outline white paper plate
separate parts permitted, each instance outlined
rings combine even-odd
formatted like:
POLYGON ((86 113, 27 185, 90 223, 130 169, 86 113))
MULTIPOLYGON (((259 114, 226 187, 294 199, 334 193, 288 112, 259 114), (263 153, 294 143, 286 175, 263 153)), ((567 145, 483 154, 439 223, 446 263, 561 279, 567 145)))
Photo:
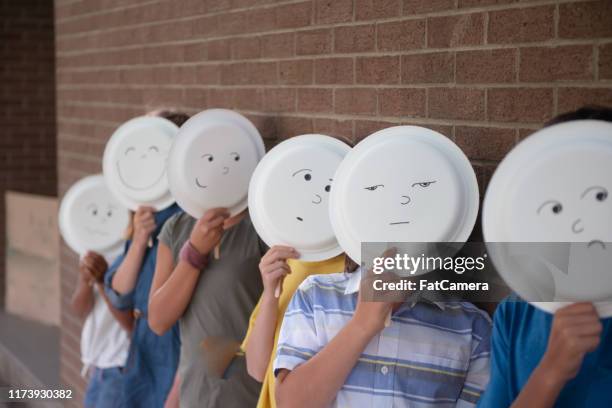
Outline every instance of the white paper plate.
POLYGON ((171 121, 158 117, 143 116, 132 119, 120 126, 114 133, 106 145, 103 160, 103 172, 109 189, 125 206, 134 211, 140 206, 151 206, 158 211, 166 208, 173 204, 174 200, 168 187, 166 168, 167 156, 174 137, 178 131, 178 127, 171 121))
MULTIPOLYGON (((568 243, 570 259, 566 250, 559 253, 561 246, 554 246, 555 253, 538 254, 546 261, 534 268, 515 268, 516 260, 510 259, 501 251, 490 253, 494 264, 509 286, 525 299, 535 299, 530 290, 554 295, 553 300, 561 302, 584 301, 603 302, 612 301, 612 280, 609 275, 612 262, 612 202, 612 123, 594 120, 579 120, 547 127, 530 136, 514 148, 499 165, 492 178, 487 190, 483 206, 483 232, 486 242, 509 242, 568 243), (543 268, 550 264, 558 266, 557 270, 543 268), (559 262, 559 256, 567 257, 562 266, 559 262), (589 245, 597 240, 603 244, 589 245)), ((532 302, 536 306, 548 311, 555 311, 559 302, 532 302)), ((601 305, 599 310, 612 317, 612 305, 601 305)))
POLYGON ((233 216, 247 209, 247 197, 249 181, 256 166, 265 153, 264 143, 257 129, 247 118, 233 111, 222 109, 212 109, 201 112, 189 119, 181 128, 173 144, 168 161, 168 178, 171 191, 180 207, 195 218, 199 218, 209 209, 218 207, 227 208, 233 216))
POLYGON ((79 255, 84 255, 89 249, 105 256, 106 260, 111 260, 123 251, 124 234, 129 224, 129 211, 109 192, 103 176, 99 174, 83 178, 74 184, 66 193, 61 203, 59 211, 59 226, 61 235, 68 246, 79 255))
POLYGON ((343 252, 333 233, 329 217, 329 197, 334 174, 341 161, 351 148, 346 144, 332 137, 318 134, 309 134, 291 138, 279 144, 266 154, 255 170, 249 186, 249 211, 257 232, 268 246, 279 245, 287 245, 295 248, 300 254, 300 260, 309 261, 319 261, 331 258, 343 252))
POLYGON ((459 147, 446 137, 430 129, 414 126, 397 126, 378 131, 360 142, 346 157, 337 170, 331 195, 330 212, 332 225, 341 247, 356 262, 361 263, 361 242, 465 242, 470 235, 478 212, 479 200, 477 180, 471 164, 459 147))

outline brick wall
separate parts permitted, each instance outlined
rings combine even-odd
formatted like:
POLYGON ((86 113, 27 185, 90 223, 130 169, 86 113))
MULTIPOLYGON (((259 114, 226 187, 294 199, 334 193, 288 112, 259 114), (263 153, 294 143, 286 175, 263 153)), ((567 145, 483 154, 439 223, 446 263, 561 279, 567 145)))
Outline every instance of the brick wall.
MULTIPOLYGON (((251 118, 270 143, 301 133, 316 132, 345 136, 357 140, 378 129, 397 124, 418 124, 433 127, 455 140, 471 158, 483 188, 497 162, 519 140, 552 116, 589 102, 612 105, 612 1, 410 0, 319 0, 297 1, 243 0, 126 1, 122 0, 56 0, 59 170, 60 192, 83 175, 101 170, 100 159, 106 140, 119 123, 155 107, 171 106, 193 113, 212 106, 238 110, 251 118)), ((64 312, 63 377, 72 384, 78 381, 78 322, 64 312)), ((76 259, 65 248, 62 253, 64 298, 74 287, 76 259)))
POLYGON ((55 97, 53 22, 53 3, 43 0, 14 1, 10 0, 0 0, 0 309, 3 309, 5 292, 5 207, 4 194, 7 189, 31 193, 49 195, 56 195, 55 97))

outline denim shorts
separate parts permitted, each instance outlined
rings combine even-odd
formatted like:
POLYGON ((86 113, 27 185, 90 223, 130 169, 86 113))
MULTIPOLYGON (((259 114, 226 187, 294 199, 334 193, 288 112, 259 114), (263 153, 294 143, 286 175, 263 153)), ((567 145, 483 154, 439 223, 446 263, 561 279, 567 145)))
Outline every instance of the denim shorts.
POLYGON ((123 394, 123 381, 122 368, 118 367, 113 367, 104 369, 93 367, 90 371, 90 377, 84 400, 84 408, 114 408, 122 406, 123 394))

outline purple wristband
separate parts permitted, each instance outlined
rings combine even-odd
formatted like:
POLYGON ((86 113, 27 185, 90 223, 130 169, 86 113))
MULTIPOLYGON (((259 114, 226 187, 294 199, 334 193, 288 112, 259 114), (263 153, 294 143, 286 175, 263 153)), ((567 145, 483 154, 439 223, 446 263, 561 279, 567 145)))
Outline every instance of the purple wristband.
POLYGON ((181 249, 179 255, 179 260, 186 262, 199 271, 203 270, 207 266, 208 262, 208 255, 203 255, 193 246, 189 240, 187 240, 181 249))

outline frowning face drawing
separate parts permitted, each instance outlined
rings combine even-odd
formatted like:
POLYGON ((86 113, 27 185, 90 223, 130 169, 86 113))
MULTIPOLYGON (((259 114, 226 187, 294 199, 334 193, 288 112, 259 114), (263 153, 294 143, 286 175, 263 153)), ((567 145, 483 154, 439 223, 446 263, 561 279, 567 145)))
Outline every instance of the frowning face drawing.
POLYGON ((292 246, 307 254, 311 251, 319 254, 337 249, 337 242, 329 218, 329 199, 333 186, 335 171, 350 147, 338 140, 325 135, 302 135, 290 139, 277 146, 266 155, 258 167, 251 183, 249 197, 250 207, 256 227, 268 244, 283 244, 292 246))

